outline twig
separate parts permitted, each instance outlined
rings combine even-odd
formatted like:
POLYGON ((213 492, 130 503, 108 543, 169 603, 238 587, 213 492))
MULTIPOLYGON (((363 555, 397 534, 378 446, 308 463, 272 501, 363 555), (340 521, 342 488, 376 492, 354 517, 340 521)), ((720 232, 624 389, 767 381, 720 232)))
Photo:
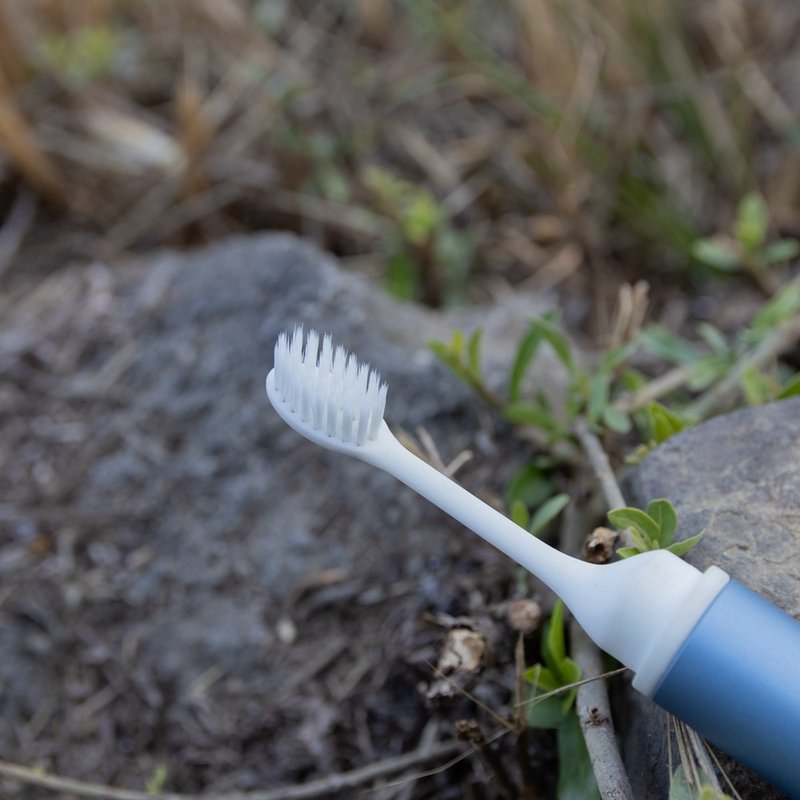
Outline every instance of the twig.
POLYGON ((632 393, 623 395, 613 404, 615 408, 626 413, 631 413, 679 388, 692 378, 698 368, 698 363, 679 366, 650 381, 640 389, 632 393))
MULTIPOLYGON (((437 733, 437 724, 432 718, 423 730, 416 752, 424 752, 435 744, 437 733)), ((395 795, 395 800, 410 800, 417 782, 418 776, 410 776, 406 782, 397 787, 398 790, 395 795)))
POLYGON ((463 749, 455 740, 422 746, 417 750, 370 764, 363 767, 300 784, 263 791, 239 792, 221 794, 193 795, 174 793, 155 793, 104 786, 54 775, 5 761, 0 761, 0 775, 30 785, 86 798, 98 798, 102 800, 206 800, 294 800, 305 800, 328 795, 364 784, 383 776, 398 772, 418 764, 451 756, 463 749))
POLYGON ((519 797, 519 792, 511 778, 505 765, 499 755, 491 746, 492 740, 486 737, 477 720, 471 719, 463 719, 456 722, 455 726, 458 736, 472 747, 484 761, 485 765, 505 794, 512 798, 519 797))
POLYGON ((768 336, 747 356, 740 360, 726 377, 703 394, 688 407, 687 414, 698 419, 708 416, 711 412, 725 408, 741 390, 740 381, 743 374, 750 368, 758 368, 771 360, 795 342, 800 336, 800 315, 787 321, 768 336))
MULTIPOLYGON (((576 710, 598 788, 603 800, 633 800, 634 796, 616 741, 609 699, 605 680, 590 680, 577 687, 576 710)), ((602 657, 599 649, 573 617, 569 622, 570 630, 571 653, 585 678, 595 678, 603 673, 602 657)), ((565 510, 561 531, 562 547, 569 553, 579 553, 582 548, 582 532, 585 528, 581 512, 571 503, 565 510)))
POLYGON ((581 419, 574 425, 574 431, 591 463, 592 468, 600 483, 608 505, 609 509, 624 508, 625 502, 606 453, 597 437, 591 430, 585 420, 581 419))

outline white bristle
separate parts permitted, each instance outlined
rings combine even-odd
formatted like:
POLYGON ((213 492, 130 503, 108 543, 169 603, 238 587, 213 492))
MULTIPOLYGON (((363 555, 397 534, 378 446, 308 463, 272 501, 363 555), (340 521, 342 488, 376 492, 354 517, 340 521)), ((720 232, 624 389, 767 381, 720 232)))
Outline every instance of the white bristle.
POLYGON ((311 330, 306 334, 301 326, 297 326, 291 334, 281 333, 275 346, 275 386, 283 401, 300 420, 330 437, 346 443, 361 445, 377 437, 385 406, 387 389, 377 372, 348 352, 341 345, 334 347, 330 333, 321 337, 317 331, 311 330))

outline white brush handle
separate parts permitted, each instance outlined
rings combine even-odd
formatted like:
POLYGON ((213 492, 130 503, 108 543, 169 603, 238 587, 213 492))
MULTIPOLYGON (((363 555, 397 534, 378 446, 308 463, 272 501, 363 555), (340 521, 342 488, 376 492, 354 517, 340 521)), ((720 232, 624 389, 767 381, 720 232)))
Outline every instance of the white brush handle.
POLYGON ((276 389, 274 370, 266 377, 266 390, 276 410, 289 425, 316 444, 355 457, 388 472, 533 573, 561 597, 590 637, 601 647, 637 673, 635 685, 646 694, 651 693, 686 637, 728 580, 728 575, 713 566, 705 574, 665 550, 653 551, 607 565, 594 565, 572 558, 542 542, 404 448, 382 420, 375 437, 359 445, 304 420, 276 389))
POLYGON ((574 593, 574 585, 591 581, 592 574, 603 568, 571 557, 549 546, 406 449, 390 432, 384 421, 377 438, 364 447, 363 459, 391 474, 538 577, 558 595, 567 598, 574 593))
POLYGON ((707 607, 728 581, 728 575, 714 567, 703 573, 665 550, 654 551, 607 565, 594 565, 569 556, 544 543, 403 447, 383 421, 376 439, 348 452, 394 476, 538 577, 562 599, 592 639, 601 647, 637 673, 638 689, 650 693, 677 650, 707 607))

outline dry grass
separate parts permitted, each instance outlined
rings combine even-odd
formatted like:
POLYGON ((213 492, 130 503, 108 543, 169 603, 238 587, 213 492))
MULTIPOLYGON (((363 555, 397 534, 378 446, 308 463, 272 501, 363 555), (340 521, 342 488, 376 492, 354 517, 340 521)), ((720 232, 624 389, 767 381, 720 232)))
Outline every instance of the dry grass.
POLYGON ((439 304, 459 293, 469 270, 545 286, 611 272, 633 279, 658 269, 686 273, 693 238, 727 226, 743 193, 759 189, 769 201, 773 225, 793 235, 800 231, 800 162, 796 149, 800 9, 783 1, 707 0, 696 4, 667 0, 642 4, 627 0, 517 0, 511 3, 363 0, 353 3, 186 0, 0 0, 0 208, 10 208, 21 183, 87 233, 80 245, 96 258, 163 244, 191 245, 243 230, 294 229, 345 257, 368 260, 398 292, 439 304))

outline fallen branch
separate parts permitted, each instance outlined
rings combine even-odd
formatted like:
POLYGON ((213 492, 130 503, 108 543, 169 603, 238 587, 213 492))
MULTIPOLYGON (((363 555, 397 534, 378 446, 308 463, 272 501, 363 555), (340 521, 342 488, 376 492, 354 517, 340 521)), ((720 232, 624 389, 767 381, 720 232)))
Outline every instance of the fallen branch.
POLYGON ((607 455, 596 435, 591 430, 587 422, 583 419, 579 419, 574 426, 574 431, 590 461, 593 470, 601 485, 602 490, 610 510, 623 507, 626 505, 607 455))
MULTIPOLYGON (((576 697, 576 710, 598 788, 603 800, 633 800, 634 796, 616 740, 606 682, 601 679, 593 680, 604 673, 600 650, 573 617, 569 624, 571 648, 571 655, 580 668, 582 677, 588 680, 578 686, 576 697)), ((582 549, 583 531, 586 527, 581 512, 571 503, 565 510, 561 532, 562 548, 570 554, 580 553, 582 549)), ((614 480, 617 495, 622 498, 619 488, 614 480)))
POLYGON ((449 757, 460 753, 463 748, 455 740, 431 744, 423 743, 417 750, 370 764, 363 767, 300 784, 262 791, 192 795, 176 793, 157 793, 104 786, 54 775, 6 761, 0 761, 0 776, 18 781, 25 784, 86 798, 98 798, 102 800, 288 800, 303 800, 324 796, 355 787, 423 763, 449 757))

